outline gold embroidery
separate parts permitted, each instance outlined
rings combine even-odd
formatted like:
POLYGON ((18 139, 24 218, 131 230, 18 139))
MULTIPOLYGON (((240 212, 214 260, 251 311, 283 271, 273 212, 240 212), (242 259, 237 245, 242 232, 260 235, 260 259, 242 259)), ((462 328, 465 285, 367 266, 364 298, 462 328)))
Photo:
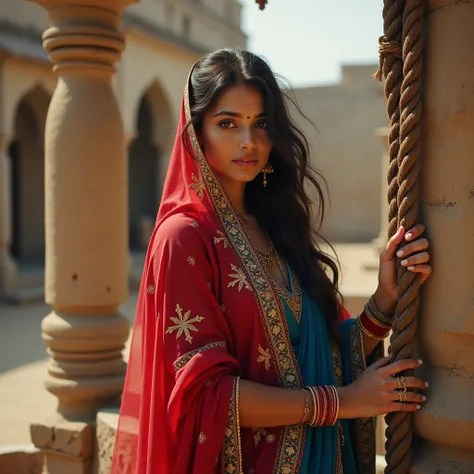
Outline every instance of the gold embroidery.
POLYGON ((196 228, 199 227, 199 223, 194 219, 191 219, 191 225, 196 228))
POLYGON ((223 243, 224 248, 227 248, 229 244, 229 242, 227 238, 223 232, 219 229, 218 231, 217 229, 217 234, 219 234, 219 237, 214 237, 214 244, 217 244, 221 242, 223 243))
POLYGON ((201 176, 198 180, 198 178, 192 172, 192 177, 193 183, 188 187, 195 192, 198 197, 202 200, 204 196, 204 187, 205 185, 203 180, 201 176))
MULTIPOLYGON (((223 348, 227 346, 226 341, 220 341, 216 342, 210 343, 191 351, 186 353, 179 357, 173 364, 176 371, 182 368, 197 354, 211 349, 218 348, 223 348)), ((209 385, 212 381, 212 379, 208 381, 209 385)))
POLYGON ((202 444, 207 440, 207 439, 206 435, 202 432, 200 432, 198 439, 199 443, 202 444))
POLYGON ((277 294, 287 303, 295 318, 299 325, 301 320, 302 310, 302 292, 300 284, 298 279, 292 270, 290 268, 290 279, 292 287, 293 295, 286 289, 277 281, 272 277, 274 287, 277 294))
MULTIPOLYGON (((376 452, 375 439, 375 418, 360 418, 355 420, 356 457, 360 474, 373 474, 375 471, 375 457, 376 452)), ((352 325, 350 329, 350 344, 351 374, 352 380, 356 380, 366 369, 366 362, 364 354, 363 339, 358 318, 352 325)), ((383 342, 379 342, 373 352, 374 360, 383 357, 383 342)))
POLYGON ((240 434, 239 415, 239 385, 240 379, 239 377, 235 377, 231 396, 228 420, 222 449, 223 459, 223 472, 231 474, 242 474, 242 458, 240 434))
POLYGON ((266 442, 270 444, 274 442, 276 438, 274 434, 272 433, 268 433, 265 428, 253 428, 252 430, 254 433, 254 444, 256 448, 260 442, 263 438, 266 442))
POLYGON ((194 257, 193 256, 189 256, 187 260, 187 261, 191 266, 195 266, 196 265, 196 261, 194 257))
POLYGON ((191 309, 183 314, 183 310, 178 303, 175 310, 179 317, 170 317, 171 321, 175 323, 175 326, 169 326, 167 329, 165 334, 171 334, 177 329, 176 338, 177 340, 184 332, 185 336, 185 340, 191 344, 193 338, 190 334, 190 331, 198 332, 198 330, 193 324, 203 321, 204 317, 198 315, 191 319, 188 319, 191 313, 191 309))
POLYGON ((147 293, 150 294, 154 294, 156 290, 156 286, 154 285, 149 285, 147 288, 147 293))
POLYGON ((231 273, 227 276, 234 279, 230 282, 229 281, 228 287, 235 287, 236 284, 238 284, 238 291, 240 292, 243 287, 244 287, 249 290, 252 291, 252 290, 247 280, 247 278, 243 271, 237 268, 235 265, 231 264, 231 269, 236 273, 231 273))
MULTIPOLYGON (((188 128, 188 136, 193 147, 196 160, 201 171, 210 200, 229 240, 238 257, 249 273, 251 286, 259 305, 261 319, 269 345, 280 386, 288 388, 299 388, 303 387, 303 381, 294 352, 291 347, 282 302, 276 295, 258 257, 250 244, 250 240, 243 227, 231 203, 206 160, 199 145, 195 131, 192 126, 188 128), (275 325, 285 329, 276 333, 271 332, 275 325)), ((289 474, 299 471, 303 457, 306 434, 306 428, 301 424, 282 427, 277 450, 277 455, 273 472, 279 474, 285 471, 289 474), (293 448, 289 453, 287 447, 293 448)), ((189 86, 190 82, 189 77, 184 93, 184 103, 186 120, 191 120, 191 115, 189 97, 189 86)), ((242 473, 236 463, 232 466, 237 474, 242 473)))
POLYGON ((226 306, 223 304, 221 304, 220 307, 221 310, 224 314, 226 311, 226 306))
POLYGON ((269 349, 264 350, 260 343, 258 349, 260 354, 257 359, 257 363, 259 363, 264 362, 265 368, 268 371, 271 365, 271 355, 269 349))

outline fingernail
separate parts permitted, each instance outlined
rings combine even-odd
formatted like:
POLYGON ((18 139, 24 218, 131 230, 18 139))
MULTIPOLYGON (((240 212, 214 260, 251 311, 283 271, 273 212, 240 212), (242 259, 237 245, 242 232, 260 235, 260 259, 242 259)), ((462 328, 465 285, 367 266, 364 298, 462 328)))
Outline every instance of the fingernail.
POLYGON ((413 236, 411 233, 407 233, 405 236, 406 240, 410 240, 413 236))
POLYGON ((423 360, 422 359, 418 359, 418 362, 420 365, 423 364, 423 360))
POLYGON ((404 255, 404 251, 403 250, 399 250, 397 253, 398 258, 399 257, 402 257, 404 255))
POLYGON ((426 397, 424 396, 422 396, 422 400, 425 401, 426 401, 426 397))
POLYGON ((406 268, 408 268, 408 270, 412 271, 416 268, 414 266, 410 266, 406 268))
POLYGON ((402 260, 401 263, 402 266, 406 266, 408 264, 408 260, 406 259, 404 260, 402 260))
POLYGON ((425 382, 425 387, 428 387, 429 385, 429 383, 427 382, 425 382))
POLYGON ((421 409, 421 405, 417 405, 417 408, 418 410, 421 409))

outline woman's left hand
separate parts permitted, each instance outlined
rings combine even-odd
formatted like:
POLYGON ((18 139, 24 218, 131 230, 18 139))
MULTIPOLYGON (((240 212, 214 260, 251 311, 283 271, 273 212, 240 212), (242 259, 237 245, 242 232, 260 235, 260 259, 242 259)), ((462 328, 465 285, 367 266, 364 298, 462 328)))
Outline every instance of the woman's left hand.
POLYGON ((380 257, 379 278, 379 285, 374 296, 381 311, 389 313, 393 311, 398 299, 397 290, 397 270, 396 259, 399 258, 402 266, 413 272, 420 273, 421 283, 425 282, 432 272, 432 268, 429 263, 430 259, 430 255, 428 251, 429 243, 427 239, 422 236, 425 230, 424 224, 417 224, 406 232, 404 228, 400 227, 387 244, 380 257), (408 243, 399 249, 400 245, 404 240, 408 243))

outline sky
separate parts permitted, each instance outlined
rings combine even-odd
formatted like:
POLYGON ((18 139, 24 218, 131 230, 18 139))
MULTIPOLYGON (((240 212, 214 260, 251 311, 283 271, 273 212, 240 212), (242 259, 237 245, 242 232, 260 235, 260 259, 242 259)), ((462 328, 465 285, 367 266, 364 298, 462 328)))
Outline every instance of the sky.
POLYGON ((293 86, 297 87, 318 84, 329 84, 339 81, 341 64, 376 64, 378 60, 378 39, 382 34, 382 14, 383 0, 269 0, 264 11, 260 11, 254 0, 240 0, 244 6, 243 19, 243 29, 248 34, 250 50, 265 57, 275 71, 287 78, 293 86))

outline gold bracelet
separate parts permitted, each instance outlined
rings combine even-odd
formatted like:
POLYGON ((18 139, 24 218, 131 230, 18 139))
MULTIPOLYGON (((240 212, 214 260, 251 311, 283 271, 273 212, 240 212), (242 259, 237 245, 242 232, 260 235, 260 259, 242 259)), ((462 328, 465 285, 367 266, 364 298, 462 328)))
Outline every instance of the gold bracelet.
POLYGON ((305 392, 305 403, 303 417, 300 423, 303 424, 307 423, 308 422, 310 418, 309 399, 310 397, 308 393, 309 390, 306 388, 302 390, 305 392))
POLYGON ((391 326, 393 320, 393 316, 391 317, 381 312, 377 305, 373 294, 369 299, 368 303, 371 309, 371 313, 383 324, 389 325, 391 326))

